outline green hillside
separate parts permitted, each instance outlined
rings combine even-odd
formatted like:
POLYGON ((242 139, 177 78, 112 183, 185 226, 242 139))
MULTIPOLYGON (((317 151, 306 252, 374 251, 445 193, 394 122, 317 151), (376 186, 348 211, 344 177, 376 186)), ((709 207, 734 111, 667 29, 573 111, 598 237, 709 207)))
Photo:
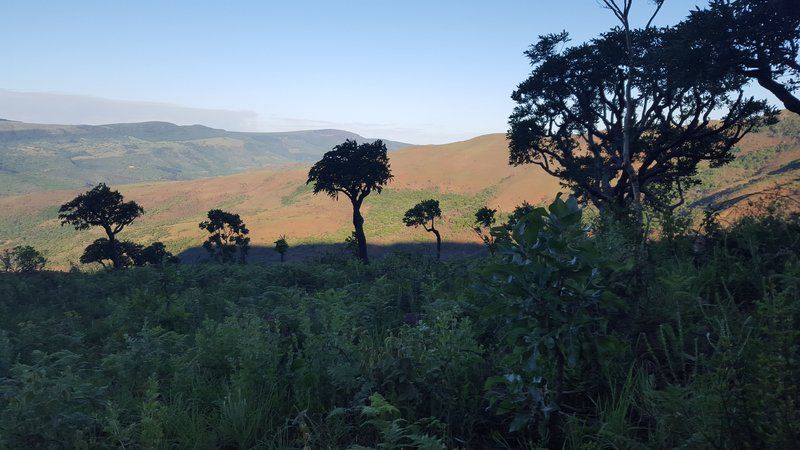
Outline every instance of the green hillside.
MULTIPOLYGON (((185 180, 236 173, 244 170, 297 162, 313 161, 330 148, 346 139, 369 140, 354 133, 340 130, 317 130, 271 133, 232 132, 198 125, 180 126, 163 122, 152 122, 93 126, 85 125, 52 125, 32 124, 3 120, 0 124, 0 195, 16 194, 55 189, 79 188, 102 182, 120 184, 148 181, 185 180)), ((400 149, 408 144, 386 141, 388 149, 400 149)))

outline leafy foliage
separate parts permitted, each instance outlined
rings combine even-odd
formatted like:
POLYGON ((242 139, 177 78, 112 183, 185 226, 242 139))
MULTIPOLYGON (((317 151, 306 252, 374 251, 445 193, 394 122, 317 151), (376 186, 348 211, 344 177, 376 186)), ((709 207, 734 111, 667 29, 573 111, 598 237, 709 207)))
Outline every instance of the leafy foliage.
POLYGON ((504 225, 509 230, 513 229, 522 218, 527 215, 537 210, 535 207, 526 201, 523 202, 523 203, 515 207, 509 216, 508 219, 504 225))
POLYGON ((436 448, 615 448, 789 447, 797 440, 799 359, 800 223, 793 215, 751 217, 702 233, 703 247, 697 250, 694 231, 676 231, 670 241, 649 241, 643 283, 630 283, 625 245, 602 229, 587 231, 574 199, 559 199, 547 209, 537 208, 521 217, 514 228, 494 227, 500 249, 496 258, 455 259, 438 263, 432 258, 397 253, 366 266, 349 258, 327 257, 321 261, 270 265, 166 265, 87 273, 0 273, 0 447, 19 448, 56 446, 111 447, 436 448))
POLYGON ((209 233, 209 237, 204 241, 203 246, 214 260, 221 263, 229 263, 237 261, 245 264, 251 238, 247 237, 249 231, 239 215, 223 211, 219 209, 212 209, 207 214, 207 220, 200 223, 199 227, 209 233))
POLYGON ((797 60, 800 47, 800 14, 796 2, 789 0, 711 0, 706 8, 693 11, 688 19, 681 23, 679 27, 694 47, 702 50, 706 62, 713 67, 716 73, 733 73, 751 77, 777 97, 788 110, 800 115, 800 101, 795 94, 800 84, 800 65, 797 60))
POLYGON ((533 66, 531 76, 519 85, 512 97, 517 104, 509 120, 510 162, 515 165, 533 163, 560 179, 580 197, 603 210, 614 209, 620 211, 633 202, 633 192, 642 192, 645 203, 656 209, 669 209, 681 204, 684 190, 691 185, 700 161, 709 161, 712 167, 724 165, 732 159, 731 149, 746 134, 760 125, 775 123, 775 111, 764 102, 745 97, 742 90, 748 79, 744 75, 728 72, 707 76, 702 50, 687 44, 679 30, 647 28, 631 31, 631 56, 627 51, 625 31, 614 30, 581 45, 566 47, 569 38, 566 33, 544 36, 526 52, 533 66), (635 116, 630 119, 630 164, 625 163, 625 112, 627 108, 635 116), (631 108, 625 107, 626 83, 631 85, 631 108), (719 109, 726 112, 720 120, 711 121, 708 116, 719 109))
POLYGON ((491 233, 491 228, 496 222, 496 216, 497 210, 484 206, 476 210, 473 230, 482 240, 490 253, 490 254, 494 255, 496 251, 496 245, 494 236, 491 233))
POLYGON ((47 261, 45 257, 34 248, 30 246, 17 246, 11 249, 4 249, 0 255, 0 261, 3 271, 8 272, 29 273, 39 271, 43 269, 47 261))
POLYGON ((437 200, 431 199, 422 201, 404 213, 403 222, 408 227, 415 227, 422 226, 425 231, 435 234, 437 245, 437 260, 441 258, 441 237, 440 233, 435 227, 435 218, 441 218, 441 209, 437 200))
POLYGON ((496 228, 493 232, 496 238, 501 259, 485 269, 492 275, 486 287, 498 303, 488 310, 510 321, 503 331, 511 359, 523 363, 520 371, 489 378, 490 395, 499 412, 515 414, 509 431, 517 431, 531 425, 539 425, 539 436, 549 435, 551 444, 559 439, 560 419, 568 392, 573 396, 582 394, 585 381, 573 378, 572 374, 600 373, 604 353, 612 351, 618 344, 609 333, 608 321, 618 305, 615 296, 606 290, 604 283, 615 269, 603 261, 598 250, 588 238, 582 222, 582 212, 574 196, 565 201, 559 197, 547 208, 530 208, 519 214, 510 229, 496 228))

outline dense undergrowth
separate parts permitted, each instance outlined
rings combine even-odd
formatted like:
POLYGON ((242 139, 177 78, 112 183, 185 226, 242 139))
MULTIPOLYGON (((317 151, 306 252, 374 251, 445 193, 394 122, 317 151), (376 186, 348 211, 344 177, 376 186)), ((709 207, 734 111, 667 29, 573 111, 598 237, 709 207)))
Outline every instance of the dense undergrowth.
POLYGON ((562 202, 556 210, 533 212, 500 242, 497 257, 439 262, 421 256, 397 254, 366 265, 338 256, 311 262, 265 266, 215 265, 178 266, 91 273, 0 274, 0 448, 63 447, 170 448, 566 448, 791 448, 800 438, 800 261, 800 222, 795 218, 746 218, 724 230, 709 222, 701 236, 677 232, 647 245, 645 258, 637 256, 638 245, 619 232, 585 233, 572 204, 562 202))

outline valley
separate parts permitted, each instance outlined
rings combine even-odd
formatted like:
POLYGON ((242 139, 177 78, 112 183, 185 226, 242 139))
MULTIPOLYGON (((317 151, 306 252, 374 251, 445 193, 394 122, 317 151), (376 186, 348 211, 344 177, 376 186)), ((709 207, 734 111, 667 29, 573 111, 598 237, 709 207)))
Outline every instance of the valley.
MULTIPOLYGON (((197 225, 209 209, 220 208, 240 214, 251 231, 254 262, 276 262, 279 256, 270 249, 277 238, 284 234, 297 252, 289 251, 289 257, 303 258, 331 250, 342 251, 340 245, 352 230, 350 206, 346 201, 335 201, 323 195, 314 196, 305 184, 309 163, 289 163, 282 166, 194 180, 111 185, 129 199, 135 200, 145 208, 145 215, 124 231, 123 238, 142 243, 162 240, 171 251, 190 261, 202 260, 205 254, 199 247, 204 235, 197 225)), ((472 230, 475 211, 484 204, 506 213, 524 201, 534 204, 543 204, 563 189, 557 180, 533 165, 514 167, 507 163, 508 151, 505 135, 498 133, 444 145, 407 146, 389 153, 394 178, 382 194, 371 194, 365 202, 365 227, 369 242, 379 249, 408 244, 417 251, 432 252, 431 236, 420 229, 407 228, 401 223, 402 213, 419 201, 433 197, 441 202, 443 213, 441 225, 446 255, 480 251, 479 240, 472 230)), ((780 123, 745 137, 738 147, 735 162, 717 169, 704 168, 698 176, 704 182, 687 193, 687 206, 694 208, 720 204, 731 214, 753 194, 779 186, 796 190, 800 184, 800 120, 785 115, 780 123)), ((78 232, 60 225, 57 218, 57 207, 84 189, 75 188, 0 197, 0 246, 32 245, 48 256, 50 268, 64 270, 77 261, 84 247, 99 236, 98 230, 78 232)))
MULTIPOLYGON (((347 139, 375 140, 342 130, 318 130, 262 133, 234 132, 198 125, 180 126, 164 122, 151 122, 98 125, 49 125, 0 120, 0 196, 49 190, 88 187, 98 183, 119 184, 171 180, 189 180, 230 174, 258 168, 273 167, 296 162, 312 162, 335 145, 347 139)), ((401 142, 385 141, 387 148, 394 150, 409 145, 401 142)))

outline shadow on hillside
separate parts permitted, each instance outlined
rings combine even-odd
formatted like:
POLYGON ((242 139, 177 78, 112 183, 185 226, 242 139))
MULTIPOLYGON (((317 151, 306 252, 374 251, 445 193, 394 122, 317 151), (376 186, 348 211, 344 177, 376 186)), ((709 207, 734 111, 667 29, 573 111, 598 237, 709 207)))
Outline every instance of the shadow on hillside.
MULTIPOLYGON (((329 255, 347 255, 348 251, 343 244, 299 244, 290 248, 286 255, 286 262, 307 260, 311 260, 329 255)), ((419 254, 435 257, 435 244, 419 242, 403 242, 394 244, 369 244, 368 252, 371 259, 380 258, 397 252, 419 254)), ((455 257, 482 256, 488 254, 484 246, 479 243, 449 242, 442 242, 442 258, 446 259, 455 257)), ((272 247, 260 246, 251 246, 248 256, 248 262, 265 264, 280 263, 280 256, 272 247)), ((190 264, 208 261, 208 254, 203 247, 194 247, 177 254, 182 263, 190 264)))

